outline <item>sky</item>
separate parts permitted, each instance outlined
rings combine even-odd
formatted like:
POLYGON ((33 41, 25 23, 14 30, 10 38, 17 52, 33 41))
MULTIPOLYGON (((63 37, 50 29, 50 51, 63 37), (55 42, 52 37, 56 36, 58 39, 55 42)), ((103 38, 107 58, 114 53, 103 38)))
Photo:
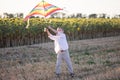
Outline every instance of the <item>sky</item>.
MULTIPOLYGON (((95 13, 98 14, 104 13, 108 15, 113 15, 120 14, 120 0, 44 0, 45 1, 61 8, 63 8, 62 12, 64 12, 68 14, 76 13, 80 13, 88 15, 91 14, 95 13)), ((34 7, 41 1, 43 0, 1 0, 0 1, 0 14, 7 12, 8 13, 24 13, 24 15, 27 15, 33 8, 34 7)))

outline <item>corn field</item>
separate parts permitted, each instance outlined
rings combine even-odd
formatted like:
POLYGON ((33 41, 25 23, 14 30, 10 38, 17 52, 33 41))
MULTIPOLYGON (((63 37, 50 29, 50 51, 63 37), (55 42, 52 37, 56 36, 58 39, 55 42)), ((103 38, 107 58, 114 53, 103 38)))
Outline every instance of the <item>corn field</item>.
POLYGON ((22 20, 24 19, 20 18, 0 18, 0 47, 11 47, 15 46, 28 45, 41 43, 48 42, 50 41, 47 36, 45 32, 44 33, 44 28, 48 26, 49 25, 53 26, 54 28, 61 27, 63 28, 67 36, 67 39, 71 41, 72 40, 90 39, 101 37, 115 36, 120 35, 120 19, 105 19, 101 18, 91 19, 78 19, 74 18, 70 19, 49 19, 31 18, 30 21, 30 25, 28 29, 25 28, 27 24, 28 23, 22 20))

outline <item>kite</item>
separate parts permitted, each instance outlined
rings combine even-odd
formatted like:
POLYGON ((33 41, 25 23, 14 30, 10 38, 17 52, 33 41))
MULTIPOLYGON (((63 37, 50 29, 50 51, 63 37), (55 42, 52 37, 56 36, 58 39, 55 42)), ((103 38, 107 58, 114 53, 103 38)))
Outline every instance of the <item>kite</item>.
POLYGON ((27 20, 30 21, 28 20, 31 16, 36 15, 41 15, 45 17, 46 17, 56 11, 61 10, 62 10, 62 9, 58 7, 47 2, 43 0, 41 2, 34 7, 31 11, 24 19, 25 22, 27 20))

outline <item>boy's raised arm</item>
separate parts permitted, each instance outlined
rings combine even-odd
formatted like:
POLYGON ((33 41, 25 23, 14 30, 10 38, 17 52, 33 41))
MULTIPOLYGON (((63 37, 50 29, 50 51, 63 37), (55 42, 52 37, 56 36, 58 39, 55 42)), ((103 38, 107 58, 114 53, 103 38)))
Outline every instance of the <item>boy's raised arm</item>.
POLYGON ((57 30, 56 30, 50 26, 48 26, 49 29, 53 31, 53 32, 57 34, 57 30))

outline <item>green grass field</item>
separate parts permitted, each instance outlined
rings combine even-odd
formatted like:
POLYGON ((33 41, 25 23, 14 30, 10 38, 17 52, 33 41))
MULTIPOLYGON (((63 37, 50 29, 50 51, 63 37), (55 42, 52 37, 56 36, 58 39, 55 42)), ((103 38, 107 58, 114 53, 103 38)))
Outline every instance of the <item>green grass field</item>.
POLYGON ((61 78, 57 78, 54 73, 55 69, 56 55, 53 50, 54 46, 53 47, 53 42, 46 43, 42 44, 31 45, 16 47, 4 48, 0 48, 0 80, 120 80, 120 36, 115 36, 117 37, 109 37, 103 38, 91 39, 75 41, 70 41, 68 42, 70 47, 69 49, 70 53, 70 57, 71 57, 75 75, 74 78, 72 78, 70 77, 68 72, 67 67, 64 61, 63 62, 61 68, 62 66, 62 73, 60 77, 61 78))

